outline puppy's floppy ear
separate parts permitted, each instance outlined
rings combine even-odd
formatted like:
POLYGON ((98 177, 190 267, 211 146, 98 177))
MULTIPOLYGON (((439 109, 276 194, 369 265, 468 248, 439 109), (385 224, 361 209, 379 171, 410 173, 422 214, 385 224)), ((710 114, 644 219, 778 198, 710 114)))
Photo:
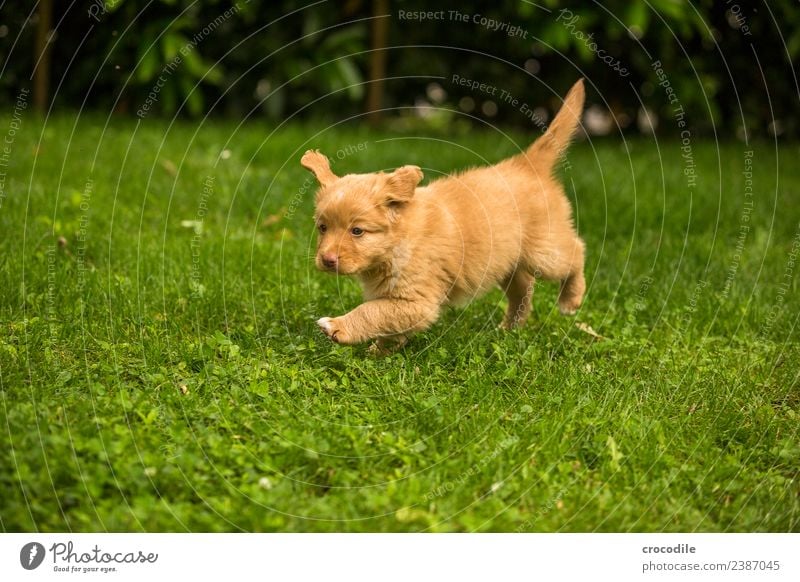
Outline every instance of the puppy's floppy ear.
POLYGON ((307 150, 301 159, 301 165, 313 173, 322 187, 328 186, 339 178, 331 171, 328 158, 317 150, 307 150))
POLYGON ((423 173, 418 166, 411 165, 407 165, 397 169, 388 175, 383 194, 384 194, 387 203, 401 203, 410 201, 414 194, 415 189, 423 177, 423 173))

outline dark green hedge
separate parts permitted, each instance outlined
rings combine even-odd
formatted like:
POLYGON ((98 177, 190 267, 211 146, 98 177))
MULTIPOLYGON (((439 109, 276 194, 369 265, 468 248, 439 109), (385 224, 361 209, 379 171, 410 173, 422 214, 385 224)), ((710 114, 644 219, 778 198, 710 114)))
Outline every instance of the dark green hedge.
MULTIPOLYGON (((730 1, 616 0, 603 3, 511 0, 462 3, 434 3, 412 0, 388 2, 387 79, 383 98, 388 120, 420 118, 430 125, 455 123, 462 115, 426 109, 429 104, 498 123, 523 126, 532 122, 532 109, 543 104, 552 112, 560 96, 577 77, 586 77, 591 87, 589 101, 612 114, 623 131, 635 132, 642 124, 643 107, 659 117, 658 132, 676 132, 675 107, 682 107, 694 132, 723 135, 798 135, 798 84, 792 61, 800 52, 800 7, 790 0, 750 3, 730 1)), ((385 13, 381 3, 361 0, 327 1, 307 5, 285 1, 106 0, 93 3, 55 2, 51 81, 54 108, 86 108, 130 116, 199 116, 207 114, 240 117, 253 113, 279 121, 293 115, 342 118, 363 113, 370 76, 370 52, 375 13, 385 13)), ((2 9, 0 98, 9 105, 22 87, 31 87, 36 16, 6 3, 2 9)))

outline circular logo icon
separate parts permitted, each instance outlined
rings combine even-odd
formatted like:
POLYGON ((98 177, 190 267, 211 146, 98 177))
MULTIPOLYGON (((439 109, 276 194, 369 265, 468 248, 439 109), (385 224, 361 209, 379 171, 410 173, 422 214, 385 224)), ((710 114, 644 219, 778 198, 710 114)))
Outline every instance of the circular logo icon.
POLYGON ((43 545, 37 542, 30 542, 23 546, 20 552, 20 562, 23 568, 27 570, 33 570, 40 566, 45 557, 45 549, 43 545))

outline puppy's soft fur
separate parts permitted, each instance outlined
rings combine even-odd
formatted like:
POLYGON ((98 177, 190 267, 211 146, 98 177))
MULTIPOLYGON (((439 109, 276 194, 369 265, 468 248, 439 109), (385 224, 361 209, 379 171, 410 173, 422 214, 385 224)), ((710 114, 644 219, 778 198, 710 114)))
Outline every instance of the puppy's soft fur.
POLYGON ((318 325, 329 338, 341 344, 355 344, 375 339, 379 350, 400 346, 414 333, 427 329, 436 321, 444 305, 463 304, 498 285, 505 291, 509 302, 503 326, 509 328, 522 324, 530 312, 534 278, 561 281, 559 304, 562 314, 574 314, 584 298, 584 244, 574 229, 570 203, 553 175, 555 166, 580 122, 585 95, 582 79, 573 86, 549 129, 527 151, 489 167, 477 168, 436 180, 424 187, 417 187, 424 174, 417 166, 403 166, 393 172, 335 176, 326 157, 317 151, 307 151, 300 162, 319 180, 315 216, 319 232, 316 265, 321 270, 357 277, 363 287, 365 302, 344 316, 320 318, 318 325))

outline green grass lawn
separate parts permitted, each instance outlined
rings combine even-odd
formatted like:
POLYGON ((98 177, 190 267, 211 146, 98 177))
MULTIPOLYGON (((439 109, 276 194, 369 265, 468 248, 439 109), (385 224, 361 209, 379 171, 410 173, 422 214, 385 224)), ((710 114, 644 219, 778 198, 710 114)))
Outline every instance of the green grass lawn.
POLYGON ((448 310, 437 325, 391 357, 375 359, 365 349, 334 346, 315 327, 317 317, 339 315, 360 303, 357 284, 314 271, 313 182, 297 161, 305 148, 318 147, 335 159, 338 173, 371 171, 414 162, 427 176, 502 159, 536 136, 485 130, 422 137, 400 132, 374 132, 355 124, 272 127, 259 123, 120 121, 62 115, 44 125, 30 114, 13 142, 0 213, 0 529, 12 531, 800 531, 800 397, 798 332, 800 255, 800 147, 792 145, 692 142, 695 177, 685 175, 680 141, 577 142, 563 172, 588 249, 586 303, 574 320, 557 315, 555 285, 537 285, 534 317, 523 330, 499 332, 504 302, 499 290, 461 310, 448 310), (752 197, 747 190, 745 150, 752 150, 752 197), (585 323, 606 339, 598 340, 574 323, 585 323))

